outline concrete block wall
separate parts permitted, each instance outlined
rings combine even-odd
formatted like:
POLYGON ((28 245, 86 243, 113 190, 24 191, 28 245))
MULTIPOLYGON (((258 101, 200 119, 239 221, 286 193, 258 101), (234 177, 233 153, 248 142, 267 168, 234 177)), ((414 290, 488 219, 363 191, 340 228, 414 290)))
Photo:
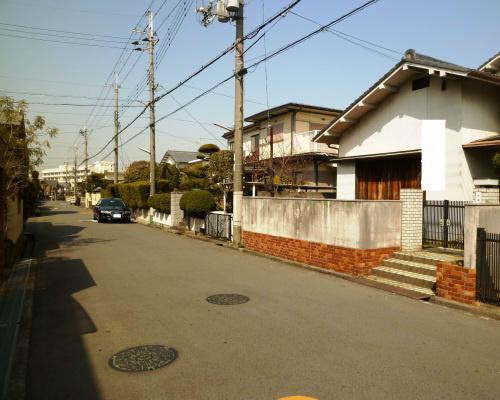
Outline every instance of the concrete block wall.
POLYGON ((500 194, 500 188, 483 188, 479 187, 474 189, 473 193, 473 197, 477 203, 499 203, 500 201, 499 192, 500 194))
POLYGON ((171 195, 171 213, 170 215, 171 221, 170 221, 172 226, 177 226, 182 222, 184 218, 184 214, 183 209, 182 211, 179 204, 181 198, 184 193, 185 192, 172 192, 171 195))
POLYGON ((401 189, 400 194, 400 199, 402 203, 401 240, 401 249, 404 251, 412 251, 422 249, 423 209, 423 191, 419 189, 401 189))

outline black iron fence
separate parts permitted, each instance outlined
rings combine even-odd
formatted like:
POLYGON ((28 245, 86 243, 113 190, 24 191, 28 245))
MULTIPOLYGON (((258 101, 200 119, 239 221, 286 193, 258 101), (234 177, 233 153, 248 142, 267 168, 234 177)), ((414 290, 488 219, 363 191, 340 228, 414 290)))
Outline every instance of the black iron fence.
POLYGON ((481 301, 500 305, 500 234, 489 233, 483 228, 477 228, 476 260, 476 291, 477 299, 481 301))
POLYGON ((444 200, 445 201, 425 200, 423 206, 423 245, 438 246, 449 248, 464 249, 464 220, 465 202, 444 200))
POLYGON ((217 213, 215 212, 213 213, 208 213, 205 218, 205 233, 210 236, 225 240, 232 240, 233 229, 232 224, 232 214, 217 213))

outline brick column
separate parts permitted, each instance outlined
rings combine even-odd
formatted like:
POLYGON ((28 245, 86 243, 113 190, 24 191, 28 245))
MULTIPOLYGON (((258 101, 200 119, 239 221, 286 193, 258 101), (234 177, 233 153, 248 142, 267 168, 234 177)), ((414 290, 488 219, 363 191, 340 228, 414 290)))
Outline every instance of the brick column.
POLYGON ((402 216, 401 227, 402 231, 401 240, 401 247, 403 251, 412 251, 422 249, 423 210, 423 191, 419 189, 401 189, 400 194, 400 199, 402 203, 402 216))
POLYGON ((473 198, 475 203, 500 203, 500 189, 497 187, 478 187, 473 190, 473 198))
POLYGON ((184 214, 183 209, 182 211, 179 204, 181 198, 184 193, 185 192, 171 192, 171 225, 173 226, 177 226, 182 222, 184 218, 184 214))

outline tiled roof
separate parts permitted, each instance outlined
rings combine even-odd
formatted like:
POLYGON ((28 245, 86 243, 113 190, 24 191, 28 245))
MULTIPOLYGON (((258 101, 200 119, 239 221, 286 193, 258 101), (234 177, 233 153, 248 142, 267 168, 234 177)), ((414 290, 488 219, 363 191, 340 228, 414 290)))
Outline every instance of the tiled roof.
POLYGON ((196 160, 199 153, 197 152, 189 151, 167 150, 162 160, 162 162, 166 161, 167 158, 170 157, 177 163, 187 163, 191 161, 196 160))

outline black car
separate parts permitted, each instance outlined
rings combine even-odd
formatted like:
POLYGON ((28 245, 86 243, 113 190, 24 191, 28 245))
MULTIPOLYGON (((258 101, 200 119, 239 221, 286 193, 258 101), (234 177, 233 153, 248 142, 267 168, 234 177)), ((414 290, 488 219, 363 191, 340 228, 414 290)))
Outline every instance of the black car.
POLYGON ((99 223, 107 221, 110 222, 115 221, 130 222, 131 216, 131 211, 125 205, 123 201, 119 198, 101 198, 93 209, 93 216, 95 221, 96 219, 99 223))

